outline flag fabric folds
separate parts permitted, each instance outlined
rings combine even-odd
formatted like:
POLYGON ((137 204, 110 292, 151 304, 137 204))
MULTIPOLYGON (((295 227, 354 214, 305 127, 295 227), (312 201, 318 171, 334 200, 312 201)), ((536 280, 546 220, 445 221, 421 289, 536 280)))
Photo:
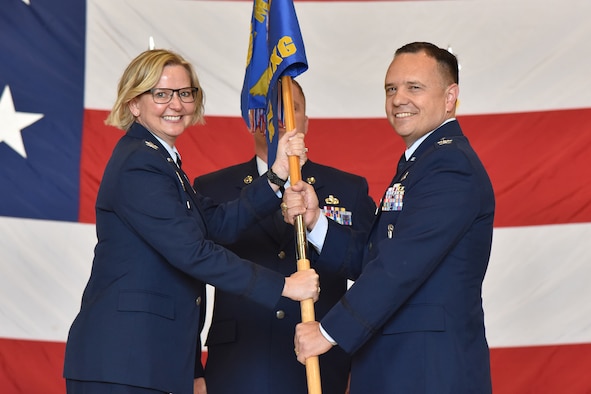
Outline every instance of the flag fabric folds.
POLYGON ((193 177, 252 158, 252 136, 246 131, 240 97, 243 85, 257 94, 265 112, 273 76, 294 75, 305 90, 310 123, 306 143, 312 160, 365 176, 376 202, 391 180, 404 147, 384 117, 384 74, 396 48, 411 41, 430 41, 442 47, 452 47, 461 64, 459 122, 490 174, 497 202, 492 252, 482 294, 495 394, 577 394, 591 391, 591 336, 591 248, 587 247, 591 234, 591 81, 589 77, 591 24, 591 3, 587 0, 557 0, 295 1, 255 2, 264 18, 251 26, 253 0, 4 0, 0 9, 0 390, 4 394, 64 394, 65 386, 61 376, 64 345, 90 272, 96 239, 94 204, 103 169, 122 131, 103 124, 115 99, 117 83, 127 64, 154 40, 155 47, 176 50, 194 63, 206 96, 206 124, 189 128, 177 141, 185 172, 193 177), (247 65, 258 71, 245 76, 249 31, 253 39, 263 36, 263 66, 254 66, 254 51, 247 65), (283 37, 291 37, 298 51, 292 52, 283 37), (299 35, 299 26, 306 40, 305 57, 299 35), (259 79, 267 84, 260 90, 254 88, 259 79), (312 66, 303 73, 308 59, 312 66))
POLYGON ((85 1, 61 0, 55 4, 43 1, 37 3, 33 9, 21 1, 4 1, 0 11, 0 52, 2 59, 0 63, 0 154, 2 158, 0 180, 4 190, 0 195, 0 215, 40 219, 77 221, 79 202, 79 171, 84 89, 85 1))
POLYGON ((308 69, 304 45, 294 5, 292 0, 254 0, 251 22, 251 28, 245 75, 241 96, 241 108, 242 116, 249 128, 261 132, 265 132, 268 145, 268 160, 269 166, 273 164, 276 153, 278 122, 282 117, 281 95, 278 82, 282 76, 296 77, 308 69))

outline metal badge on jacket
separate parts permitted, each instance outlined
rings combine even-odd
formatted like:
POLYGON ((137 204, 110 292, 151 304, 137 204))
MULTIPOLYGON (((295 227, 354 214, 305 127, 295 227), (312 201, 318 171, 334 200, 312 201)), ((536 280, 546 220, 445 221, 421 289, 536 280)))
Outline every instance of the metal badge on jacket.
POLYGON ((325 200, 326 205, 322 207, 322 211, 324 215, 338 223, 343 225, 352 226, 352 212, 347 210, 343 207, 335 206, 340 203, 339 199, 332 195, 329 195, 325 200))

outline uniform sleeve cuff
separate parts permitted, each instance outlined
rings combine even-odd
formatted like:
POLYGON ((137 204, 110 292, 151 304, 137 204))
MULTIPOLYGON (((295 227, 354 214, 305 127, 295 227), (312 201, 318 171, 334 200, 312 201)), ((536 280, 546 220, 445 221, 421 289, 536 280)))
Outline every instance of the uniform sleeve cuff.
POLYGON ((307 233, 307 238, 308 242, 316 249, 319 254, 321 253, 326 236, 328 229, 328 219, 325 215, 321 214, 313 230, 307 233))
POLYGON ((333 346, 337 345, 337 342, 326 332, 322 326, 322 324, 319 324, 319 328, 322 334, 333 346))

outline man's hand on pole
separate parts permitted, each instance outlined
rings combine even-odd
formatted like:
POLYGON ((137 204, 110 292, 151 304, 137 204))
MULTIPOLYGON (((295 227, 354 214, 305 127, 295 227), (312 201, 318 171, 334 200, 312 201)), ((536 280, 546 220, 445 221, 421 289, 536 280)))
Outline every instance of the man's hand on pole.
POLYGON ((312 231, 319 218, 321 213, 319 207, 318 198, 313 187, 307 183, 300 180, 299 182, 292 184, 289 188, 285 190, 283 197, 282 210, 285 221, 293 225, 296 216, 301 215, 308 231, 312 231))
POLYGON ((305 365, 306 361, 309 357, 318 356, 325 353, 332 348, 333 345, 323 336, 320 330, 319 322, 313 321, 311 322, 299 323, 296 327, 294 342, 294 347, 295 353, 299 362, 305 365))

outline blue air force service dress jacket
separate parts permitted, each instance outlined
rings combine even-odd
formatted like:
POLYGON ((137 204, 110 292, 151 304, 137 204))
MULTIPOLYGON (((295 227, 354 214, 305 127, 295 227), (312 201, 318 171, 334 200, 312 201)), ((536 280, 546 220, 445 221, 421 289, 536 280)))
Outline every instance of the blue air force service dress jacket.
POLYGON ((329 229, 320 258, 320 265, 340 272, 346 270, 356 282, 338 304, 323 317, 320 323, 342 348, 353 355, 352 366, 351 394, 415 393, 426 394, 491 393, 491 387, 488 344, 486 340, 481 294, 482 284, 490 256, 495 202, 492 186, 484 167, 461 130, 458 122, 454 120, 441 126, 423 141, 409 160, 401 166, 379 205, 375 221, 368 239, 329 222, 329 229))
POLYGON ((81 308, 70 330, 66 348, 64 375, 68 379, 109 382, 146 387, 176 394, 193 394, 193 377, 200 367, 199 327, 203 309, 204 281, 230 293, 245 297, 271 310, 278 304, 284 284, 284 276, 242 259, 214 242, 229 242, 255 222, 276 209, 281 202, 264 178, 243 189, 239 199, 218 206, 193 191, 190 182, 155 137, 140 124, 134 124, 118 143, 106 167, 96 202, 96 224, 98 240, 90 278, 83 293, 81 308))
MULTIPOLYGON (((242 392, 262 394, 299 394, 307 392, 306 372, 304 366, 297 362, 293 349, 294 328, 301 320, 300 303, 283 298, 272 311, 250 301, 217 288, 215 296, 212 324, 207 337, 208 359, 205 372, 209 392, 213 394, 230 394, 242 392)), ((302 179, 314 186, 325 212, 335 224, 361 231, 368 231, 373 220, 376 205, 368 193, 368 185, 364 178, 307 160, 301 170, 302 179)), ((240 256, 284 275, 289 275, 297 270, 294 227, 285 223, 280 210, 276 209, 275 214, 260 220, 234 242, 224 245, 240 256)), ((232 199, 241 194, 244 188, 259 177, 255 158, 249 161, 195 179, 195 189, 219 203, 232 199)), ((343 394, 347 385, 350 368, 350 356, 336 346, 326 354, 319 357, 323 394, 343 394)), ((320 276, 321 291, 319 299, 315 304, 315 315, 318 320, 339 300, 346 290, 348 284, 344 274, 326 272, 311 261, 311 266, 316 269, 320 276)))

